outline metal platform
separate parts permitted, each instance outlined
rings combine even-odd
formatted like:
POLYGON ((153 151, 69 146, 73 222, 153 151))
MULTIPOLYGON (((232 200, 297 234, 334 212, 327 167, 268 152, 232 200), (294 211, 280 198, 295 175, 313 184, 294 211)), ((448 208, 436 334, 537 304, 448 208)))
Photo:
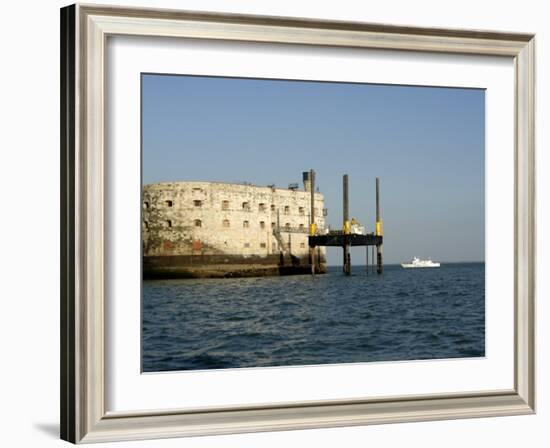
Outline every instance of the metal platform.
POLYGON ((304 179, 309 182, 311 194, 310 233, 308 240, 310 256, 311 272, 313 276, 316 272, 315 251, 315 247, 342 247, 343 251, 343 270, 346 275, 351 275, 351 264, 350 247, 355 246, 363 246, 367 248, 366 257, 366 267, 368 272, 369 263, 368 259, 369 245, 372 250, 371 261, 376 264, 377 274, 383 274, 383 237, 382 224, 380 210, 380 185, 379 178, 376 178, 376 212, 375 231, 369 234, 353 233, 352 229, 354 218, 350 222, 349 213, 348 174, 343 174, 343 226, 341 231, 337 230, 330 231, 327 233, 318 233, 315 221, 314 195, 315 177, 315 172, 311 169, 309 173, 304 172, 304 179))
POLYGON ((346 245, 353 246, 377 246, 383 244, 383 236, 377 236, 373 234, 362 235, 358 234, 345 234, 342 232, 332 232, 322 235, 309 236, 309 246, 312 247, 321 246, 342 247, 346 245))

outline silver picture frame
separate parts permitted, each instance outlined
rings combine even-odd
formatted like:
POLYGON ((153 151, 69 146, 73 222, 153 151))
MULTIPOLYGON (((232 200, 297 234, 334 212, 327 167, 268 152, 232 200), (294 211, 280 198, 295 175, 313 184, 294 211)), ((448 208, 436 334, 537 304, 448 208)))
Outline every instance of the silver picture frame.
POLYGON ((73 5, 61 9, 61 360, 61 438, 74 443, 80 443, 328 427, 508 415, 535 413, 535 124, 534 35, 487 31, 425 28, 288 18, 87 5, 73 5), (203 410, 174 410, 126 413, 106 412, 105 301, 105 50, 107 37, 115 35, 189 37, 206 41, 214 39, 357 48, 370 48, 509 57, 513 59, 515 70, 515 137, 514 332, 514 389, 369 399, 350 399, 255 406, 237 406, 203 410))

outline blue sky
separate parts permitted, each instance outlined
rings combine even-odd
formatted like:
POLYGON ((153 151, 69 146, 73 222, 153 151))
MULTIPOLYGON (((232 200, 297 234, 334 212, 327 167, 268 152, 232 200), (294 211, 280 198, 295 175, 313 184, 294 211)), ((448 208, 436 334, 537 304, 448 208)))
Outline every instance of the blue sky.
MULTIPOLYGON (((154 75, 144 74, 142 80, 143 182, 194 180, 240 182, 286 187, 290 183, 301 182, 301 173, 312 168, 317 172, 317 184, 325 197, 325 205, 329 210, 328 223, 339 228, 342 222, 342 174, 348 174, 350 186, 350 214, 372 230, 375 218, 375 176, 381 179, 381 212, 384 225, 384 253, 386 263, 399 263, 415 255, 441 261, 484 261, 484 224, 485 92, 480 89, 469 89, 206 77, 154 75)), ((353 264, 365 263, 365 248, 354 248, 351 255, 353 264)), ((340 264, 340 249, 330 249, 328 264, 340 264)))

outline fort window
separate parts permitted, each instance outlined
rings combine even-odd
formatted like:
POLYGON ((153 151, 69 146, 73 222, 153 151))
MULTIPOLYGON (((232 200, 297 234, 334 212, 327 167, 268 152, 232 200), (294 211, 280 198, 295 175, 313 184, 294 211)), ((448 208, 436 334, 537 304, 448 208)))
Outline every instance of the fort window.
POLYGON ((227 220, 223 220, 223 227, 227 227, 226 228, 230 227, 230 223, 229 220, 225 219, 227 220))
POLYGON ((271 222, 271 228, 274 229, 276 225, 276 223, 275 222, 271 222))
POLYGON ((243 221, 243 226, 244 228, 248 228, 249 226, 249 221, 243 221))
POLYGON ((275 211, 275 205, 273 204, 272 203, 270 207, 271 211, 275 211))
POLYGON ((172 226, 172 222, 171 220, 167 220, 166 223, 167 227, 171 228, 172 226))
POLYGON ((222 209, 225 210, 229 209, 229 201, 225 200, 223 201, 222 202, 222 209))
POLYGON ((171 200, 167 200, 166 199, 165 204, 168 207, 172 207, 173 205, 173 201, 171 200))
POLYGON ((284 208, 284 212, 285 214, 289 214, 290 212, 290 208, 289 206, 285 206, 284 208))
POLYGON ((202 205, 202 201, 200 200, 194 200, 193 202, 195 207, 201 207, 202 205))
POLYGON ((146 220, 143 224, 144 229, 147 230, 149 229, 149 225, 147 221, 146 220))
POLYGON ((250 203, 248 202, 243 202, 242 205, 243 210, 250 210, 250 203))
POLYGON ((265 211, 266 209, 266 204, 264 203, 260 203, 259 206, 259 211, 265 211))
POLYGON ((304 224, 300 224, 299 227, 301 230, 304 229, 304 224))
POLYGON ((197 219, 193 221, 195 222, 194 223, 195 227, 202 227, 202 221, 198 219, 197 219))
POLYGON ((149 202, 147 201, 144 202, 144 207, 145 209, 149 209, 149 202))
POLYGON ((262 248, 266 248, 266 243, 260 243, 260 247, 262 248))
POLYGON ((299 213, 300 215, 304 215, 305 214, 305 210, 304 207, 299 207, 299 213))
POLYGON ((303 242, 301 243, 300 244, 300 248, 305 248, 305 243, 303 242))
POLYGON ((263 229, 265 228, 265 223, 264 221, 260 221, 260 228, 263 229))
POLYGON ((290 229, 291 225, 290 227, 290 223, 286 223, 285 226, 286 229, 290 229))
POLYGON ((251 247, 250 246, 250 243, 244 243, 244 247, 247 248, 251 247))

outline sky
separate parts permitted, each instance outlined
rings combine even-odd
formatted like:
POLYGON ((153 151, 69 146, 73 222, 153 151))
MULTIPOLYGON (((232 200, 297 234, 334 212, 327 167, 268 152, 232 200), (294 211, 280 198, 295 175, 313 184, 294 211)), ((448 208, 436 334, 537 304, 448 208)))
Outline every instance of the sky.
MULTIPOLYGON (((485 90, 475 89, 253 79, 172 75, 142 74, 142 176, 144 184, 166 181, 196 181, 248 182, 262 186, 274 184, 282 189, 297 181, 302 187, 302 172, 314 168, 318 187, 325 197, 325 206, 328 210, 327 223, 336 228, 342 227, 342 174, 349 175, 350 214, 372 231, 375 223, 375 178, 380 177, 381 213, 384 231, 384 262, 390 264, 409 260, 414 256, 445 262, 485 261, 485 90)), ((341 265, 341 248, 328 248, 328 265, 341 265)), ((365 264, 365 247, 351 249, 352 264, 365 264)))

